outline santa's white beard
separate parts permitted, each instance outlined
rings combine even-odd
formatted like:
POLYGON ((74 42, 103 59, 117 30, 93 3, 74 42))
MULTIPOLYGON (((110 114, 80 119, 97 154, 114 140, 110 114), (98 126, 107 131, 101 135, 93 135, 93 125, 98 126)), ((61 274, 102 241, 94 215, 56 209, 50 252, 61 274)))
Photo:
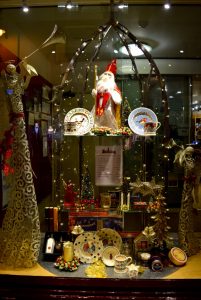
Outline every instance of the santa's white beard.
POLYGON ((116 85, 114 80, 113 79, 109 79, 106 77, 107 78, 102 77, 97 83, 97 92, 101 93, 106 92, 110 92, 108 91, 114 90, 114 89, 116 85))

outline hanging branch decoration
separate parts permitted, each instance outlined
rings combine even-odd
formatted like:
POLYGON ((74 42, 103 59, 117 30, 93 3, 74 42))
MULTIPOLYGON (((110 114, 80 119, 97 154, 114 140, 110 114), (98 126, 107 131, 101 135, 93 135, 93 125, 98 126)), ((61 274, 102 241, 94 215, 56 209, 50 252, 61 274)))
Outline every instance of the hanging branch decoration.
MULTIPOLYGON (((151 72, 154 71, 159 81, 160 86, 161 88, 162 98, 162 102, 164 106, 164 112, 165 116, 164 121, 164 127, 167 133, 165 134, 168 134, 169 124, 169 112, 168 108, 167 95, 165 89, 165 82, 163 78, 161 76, 158 68, 153 59, 151 55, 146 49, 143 45, 127 28, 118 22, 114 24, 116 24, 116 28, 120 30, 120 32, 121 32, 133 41, 144 54, 145 56, 148 60, 150 64, 151 68, 151 72)), ((125 40, 124 43, 126 47, 129 54, 129 56, 134 67, 135 69, 135 65, 133 64, 134 60, 132 55, 129 49, 128 44, 127 46, 125 40)))
MULTIPOLYGON (((112 28, 116 33, 122 43, 126 48, 130 59, 132 63, 132 68, 133 72, 139 83, 140 88, 142 105, 144 105, 144 87, 148 87, 152 76, 155 75, 161 89, 161 94, 164 116, 163 124, 164 132, 164 142, 161 147, 163 147, 165 143, 169 138, 170 133, 169 126, 169 111, 166 91, 165 88, 165 81, 162 77, 157 66, 152 58, 151 54, 150 54, 139 40, 124 26, 114 19, 114 1, 110 0, 111 11, 111 15, 110 20, 106 24, 99 27, 92 37, 86 40, 82 41, 81 46, 78 48, 68 64, 64 73, 60 86, 56 86, 55 96, 54 102, 56 100, 58 93, 66 87, 69 81, 68 78, 70 74, 75 70, 76 65, 79 58, 92 43, 98 39, 98 42, 93 53, 91 58, 89 62, 86 66, 83 85, 80 97, 78 103, 83 107, 83 98, 86 91, 89 72, 92 69, 91 66, 96 60, 101 49, 104 39, 112 28), (143 86, 142 79, 138 71, 136 64, 136 58, 132 56, 131 52, 128 45, 128 40, 132 42, 142 51, 146 58, 149 62, 150 66, 150 72, 145 86, 143 86)), ((118 132, 109 132, 109 134, 124 135, 131 135, 125 128, 119 128, 118 132)), ((168 156, 165 147, 163 152, 164 164, 164 170, 165 168, 165 164, 168 160, 168 156)), ((57 111, 61 111, 61 101, 59 101, 58 107, 57 111)), ((165 186, 167 186, 168 177, 166 173, 164 179, 166 183, 165 186)), ((96 134, 108 134, 104 132, 98 133, 96 134)))
POLYGON ((57 25, 55 25, 53 30, 49 37, 36 49, 28 55, 23 58, 22 61, 26 61, 29 58, 34 54, 43 48, 56 43, 65 44, 66 42, 66 37, 64 33, 59 30, 57 25))
POLYGON ((86 68, 85 82, 84 83, 83 92, 86 88, 86 86, 88 77, 88 73, 90 66, 95 60, 101 48, 102 44, 103 38, 105 38, 111 28, 113 28, 128 51, 129 57, 132 63, 132 66, 140 85, 143 100, 144 96, 144 92, 142 83, 136 66, 135 59, 132 55, 130 50, 128 46, 127 40, 130 39, 144 54, 150 63, 151 69, 149 77, 151 77, 152 72, 154 72, 159 82, 161 89, 162 101, 164 109, 164 132, 165 130, 164 140, 168 140, 170 132, 169 131, 169 111, 166 91, 165 88, 165 81, 162 77, 157 66, 154 61, 151 55, 137 38, 124 26, 117 21, 114 20, 114 17, 112 13, 110 21, 106 25, 100 26, 91 38, 82 42, 81 46, 79 47, 70 61, 67 67, 61 82, 60 89, 64 87, 67 80, 69 74, 75 67, 78 57, 82 54, 92 41, 99 37, 99 43, 96 48, 93 56, 90 61, 90 64, 86 68))
POLYGON ((132 69, 134 73, 135 74, 138 81, 139 82, 140 90, 142 97, 141 102, 143 99, 143 90, 142 83, 137 67, 135 62, 135 58, 132 55, 129 47, 127 41, 126 43, 127 36, 128 38, 127 34, 123 33, 123 38, 122 36, 117 29, 118 29, 117 24, 118 26, 118 22, 117 22, 113 24, 114 28, 122 43, 125 47, 128 53, 130 59, 132 63, 132 69))
POLYGON ((81 101, 81 107, 83 104, 83 98, 86 91, 88 76, 89 78, 89 71, 92 64, 94 62, 98 55, 102 46, 102 43, 104 38, 107 34, 107 33, 110 29, 110 24, 109 26, 105 26, 103 30, 102 27, 99 27, 98 41, 99 41, 95 48, 94 54, 92 56, 86 68, 85 73, 85 78, 81 95, 80 103, 81 101))
MULTIPOLYGON (((106 25, 104 26, 100 26, 98 29, 90 39, 86 40, 83 41, 81 45, 76 51, 69 63, 67 67, 61 82, 60 88, 62 88, 64 87, 69 74, 75 67, 77 60, 82 53, 84 53, 85 49, 89 46, 89 44, 93 41, 98 37, 104 33, 104 36, 107 36, 106 35, 109 30, 111 26, 110 25, 106 25)), ((100 50, 102 43, 100 42, 95 52, 93 60, 96 58, 100 50)), ((102 36, 101 41, 102 41, 103 37, 102 36)), ((86 77, 85 78, 86 80, 86 77)))

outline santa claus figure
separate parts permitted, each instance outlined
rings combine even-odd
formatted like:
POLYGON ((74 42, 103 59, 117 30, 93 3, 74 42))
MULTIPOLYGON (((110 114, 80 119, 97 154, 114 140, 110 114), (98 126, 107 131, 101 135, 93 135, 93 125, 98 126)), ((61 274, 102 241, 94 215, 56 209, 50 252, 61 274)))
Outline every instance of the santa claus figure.
POLYGON ((113 60, 107 67, 105 72, 99 76, 95 89, 92 90, 92 94, 95 99, 94 115, 95 117, 95 127, 107 127, 115 130, 120 127, 120 107, 122 100, 121 93, 115 82, 116 66, 116 60, 113 60))

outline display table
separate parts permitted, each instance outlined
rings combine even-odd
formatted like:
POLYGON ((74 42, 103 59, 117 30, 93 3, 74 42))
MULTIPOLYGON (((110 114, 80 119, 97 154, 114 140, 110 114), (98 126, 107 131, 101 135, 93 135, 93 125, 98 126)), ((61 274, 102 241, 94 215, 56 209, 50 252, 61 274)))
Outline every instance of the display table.
MULTIPOLYGON (((163 278, 164 273, 155 273, 150 271, 151 276, 147 277, 149 273, 141 275, 136 279, 130 279, 124 275, 119 276, 119 278, 111 277, 106 279, 102 279, 81 277, 77 277, 76 272, 72 273, 57 270, 57 276, 52 262, 47 262, 52 268, 52 272, 40 264, 37 264, 34 268, 28 269, 14 270, 4 269, 0 266, 0 299, 88 299, 120 299, 149 299, 200 299, 201 287, 201 269, 200 265, 201 259, 201 252, 189 258, 187 263, 184 267, 176 268, 168 275, 163 278)), ((109 273, 113 274, 111 268, 109 273)))

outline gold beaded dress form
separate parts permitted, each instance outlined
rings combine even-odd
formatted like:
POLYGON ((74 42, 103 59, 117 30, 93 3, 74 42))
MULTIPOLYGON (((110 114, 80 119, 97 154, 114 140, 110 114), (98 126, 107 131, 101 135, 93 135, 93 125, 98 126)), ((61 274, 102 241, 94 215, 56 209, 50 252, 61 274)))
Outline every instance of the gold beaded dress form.
POLYGON ((34 266, 38 259, 40 247, 40 229, 39 216, 33 179, 31 163, 27 137, 25 129, 24 115, 23 111, 22 96, 25 86, 24 78, 16 71, 16 67, 12 64, 7 64, 6 71, 2 75, 10 117, 10 122, 14 128, 13 133, 14 137, 12 147, 13 153, 11 158, 14 171, 12 175, 9 175, 9 181, 8 204, 2 226, 0 242, 0 263, 6 266, 17 268, 25 267, 28 268, 34 266))

